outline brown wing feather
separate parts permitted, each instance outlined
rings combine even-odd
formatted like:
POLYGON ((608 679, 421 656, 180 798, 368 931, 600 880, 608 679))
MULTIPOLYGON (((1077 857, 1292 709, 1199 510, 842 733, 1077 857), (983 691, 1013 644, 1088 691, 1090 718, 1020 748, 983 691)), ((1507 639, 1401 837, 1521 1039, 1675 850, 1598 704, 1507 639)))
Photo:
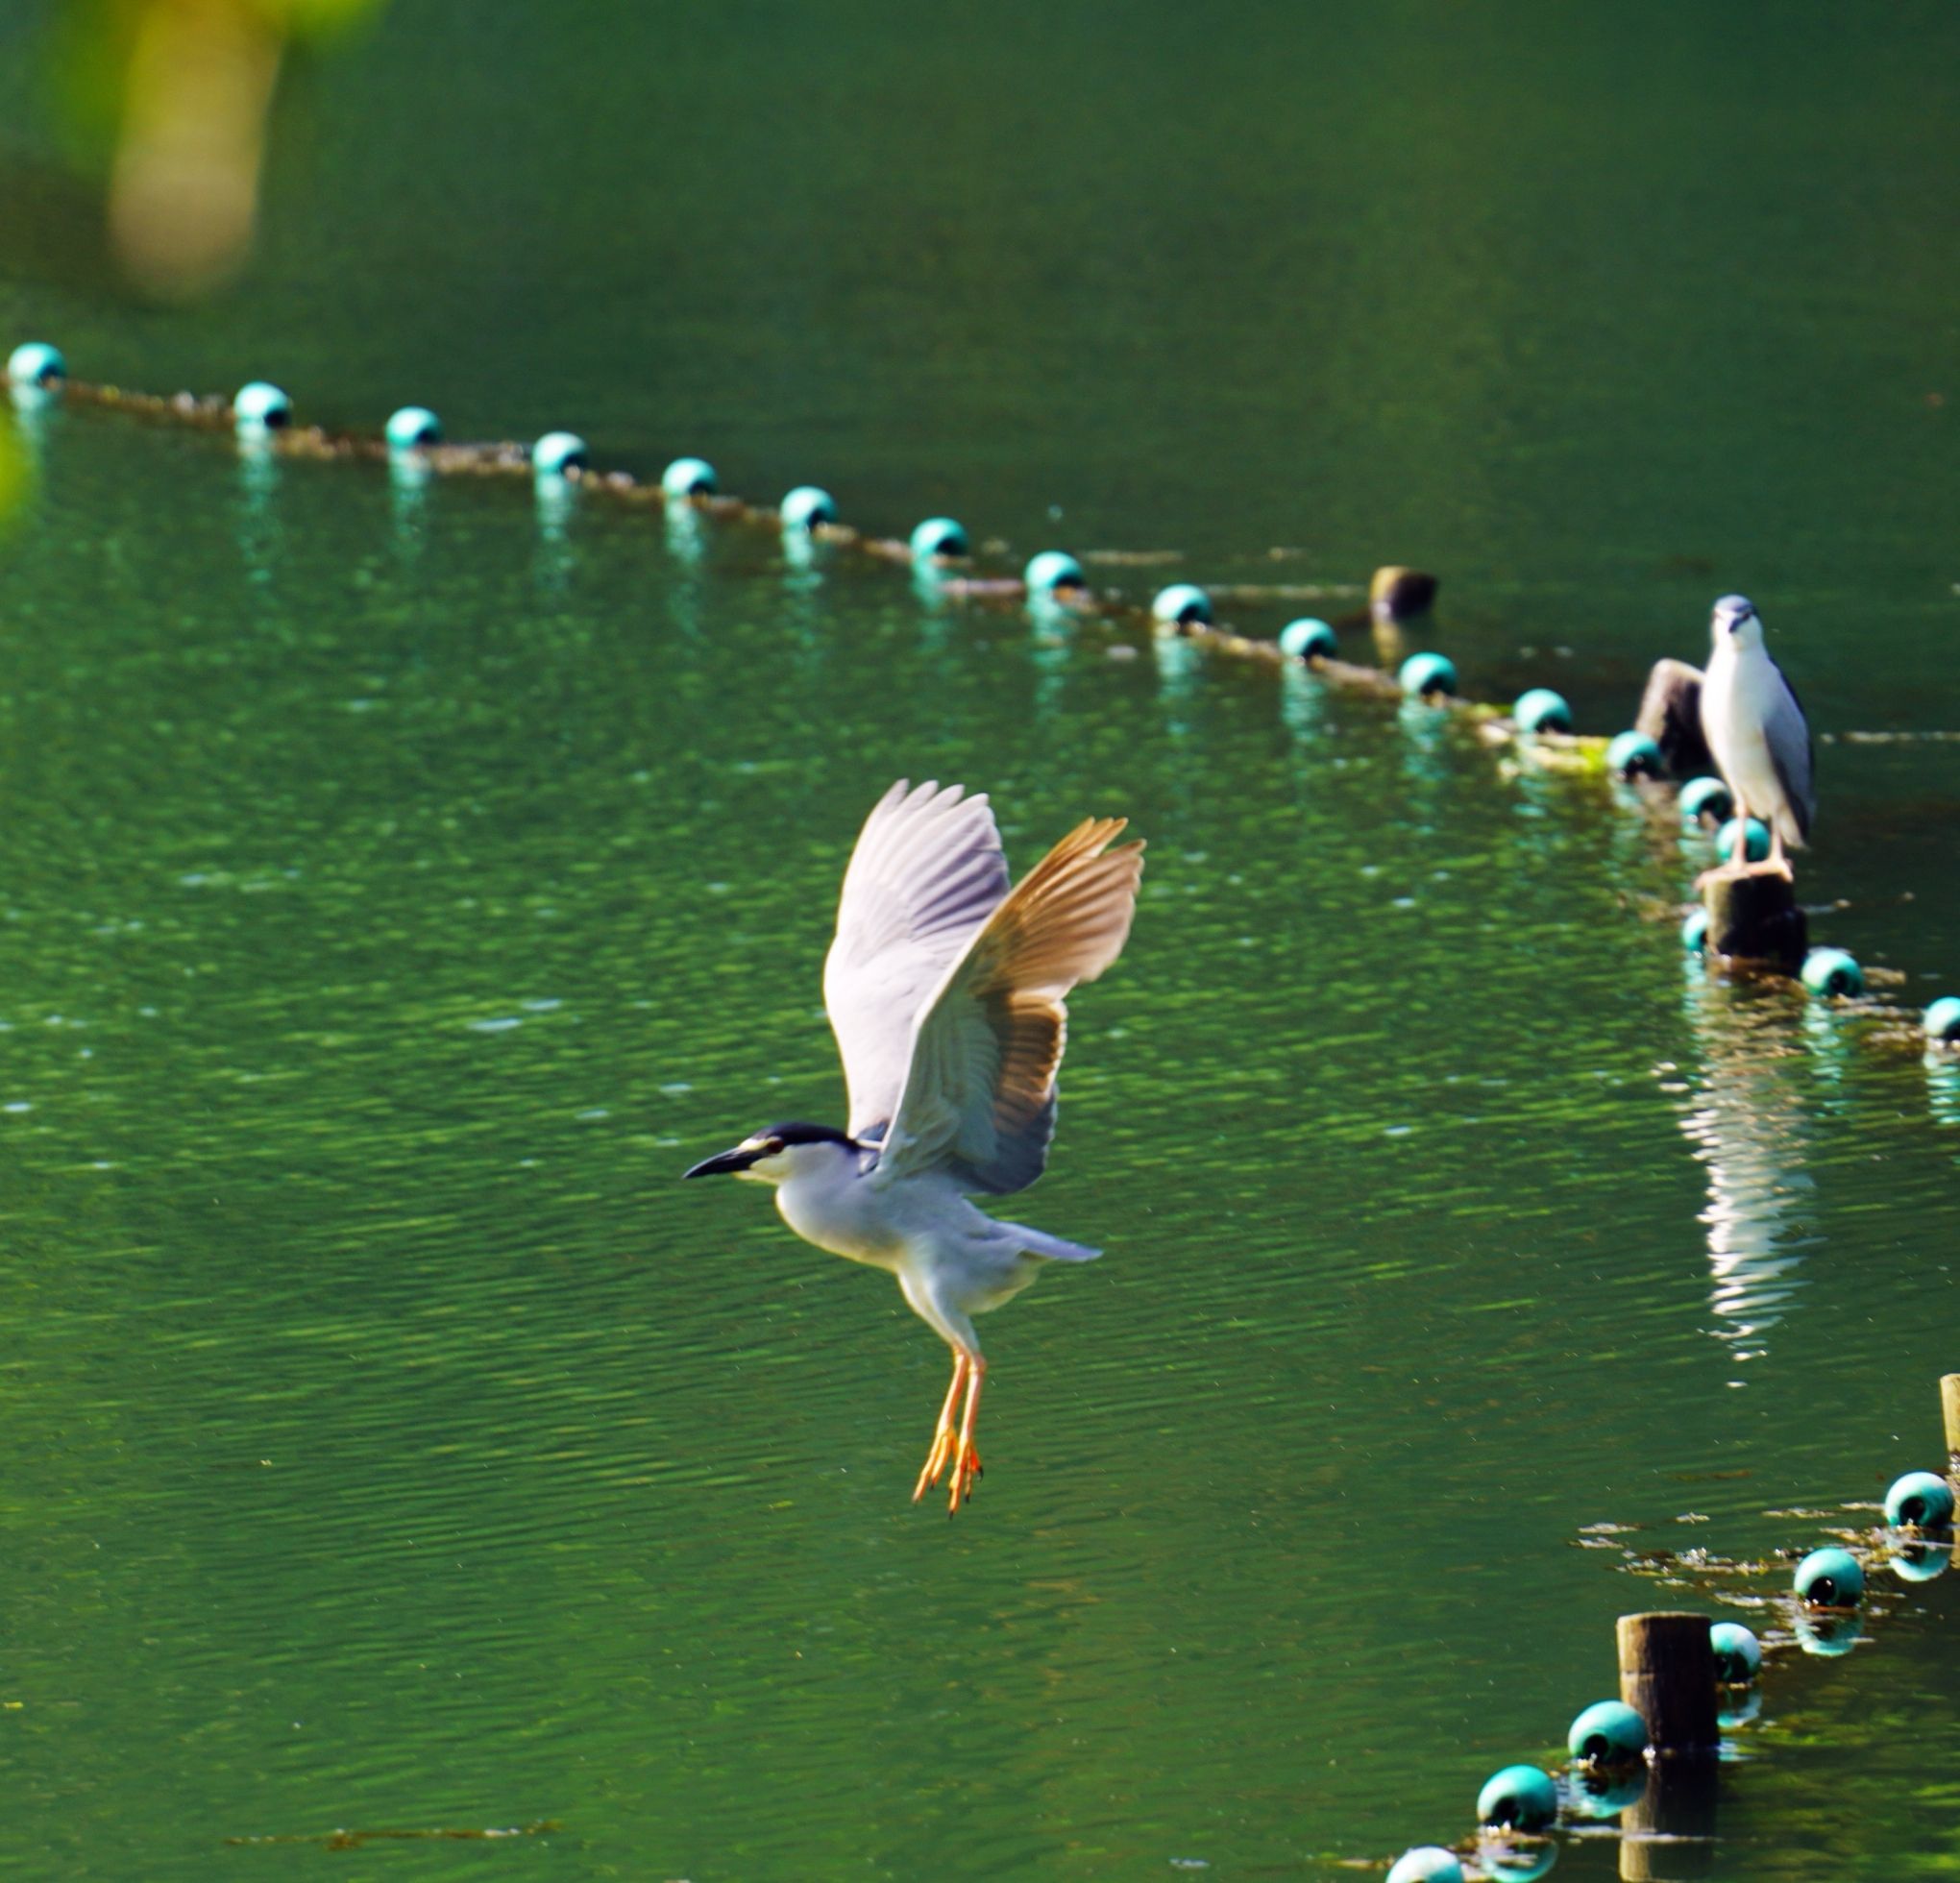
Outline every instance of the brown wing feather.
POLYGON ((1130 932, 1145 845, 1139 840, 1110 850, 1125 819, 1087 819, 1055 846, 995 909, 920 1018, 912 1064, 885 1161, 894 1174, 945 1158, 977 1188, 1003 1193, 1031 1184, 1044 1164, 1056 1107, 1056 1076, 1066 1041, 1066 994, 1075 986, 1094 979, 1116 959, 1130 932))

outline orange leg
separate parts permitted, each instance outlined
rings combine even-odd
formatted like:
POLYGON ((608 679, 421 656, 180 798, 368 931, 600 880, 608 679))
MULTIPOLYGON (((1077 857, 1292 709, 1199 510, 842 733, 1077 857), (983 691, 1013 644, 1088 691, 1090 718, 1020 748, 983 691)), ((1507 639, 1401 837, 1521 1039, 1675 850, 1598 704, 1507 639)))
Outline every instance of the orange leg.
POLYGON ((955 1410, 968 1366, 968 1356, 955 1350, 951 1382, 937 1424, 933 1445, 917 1482, 913 1497, 915 1504, 920 1500, 928 1487, 936 1485, 955 1449, 955 1410))
POLYGON ((985 1360, 974 1355, 968 1361, 968 1394, 958 1443, 951 1461, 949 1515, 969 1496, 973 1480, 982 1474, 982 1465, 973 1438, 986 1367, 985 1360))

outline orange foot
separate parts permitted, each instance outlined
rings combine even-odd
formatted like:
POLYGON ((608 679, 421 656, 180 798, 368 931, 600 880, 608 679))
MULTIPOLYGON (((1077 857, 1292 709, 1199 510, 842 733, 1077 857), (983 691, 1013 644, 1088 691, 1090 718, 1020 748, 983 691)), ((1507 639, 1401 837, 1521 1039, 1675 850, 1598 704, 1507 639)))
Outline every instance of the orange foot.
POLYGON ((916 1484, 912 1499, 914 1503, 919 1502, 928 1488, 936 1486, 957 1449, 957 1431, 950 1423, 943 1423, 937 1429, 933 1445, 916 1484))
POLYGON ((956 1513, 962 1503, 970 1497, 973 1480, 984 1475, 984 1468, 976 1447, 967 1440, 955 1442, 951 1460, 950 1492, 948 1507, 949 1515, 956 1513))

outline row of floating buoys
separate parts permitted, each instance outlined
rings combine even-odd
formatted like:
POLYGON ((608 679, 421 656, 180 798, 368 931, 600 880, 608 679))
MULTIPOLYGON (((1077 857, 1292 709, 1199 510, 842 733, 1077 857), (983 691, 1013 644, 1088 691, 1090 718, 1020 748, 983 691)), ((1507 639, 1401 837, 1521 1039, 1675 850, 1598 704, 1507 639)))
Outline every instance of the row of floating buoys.
MULTIPOLYGON (((1648 1783, 1646 1765, 1654 1750, 1647 1719, 1624 1700, 1605 1700, 1588 1705, 1574 1718, 1565 1736, 1571 1770, 1564 1798, 1554 1773, 1524 1762, 1500 1769, 1481 1788, 1476 1804, 1480 1835, 1477 1867, 1483 1874, 1517 1879, 1543 1874, 1554 1859, 1550 1847, 1519 1847, 1503 1841, 1516 1835, 1538 1838, 1554 1830, 1562 1812, 1582 1818, 1612 1818, 1641 1797, 1648 1783)), ((1800 1603, 1795 1633, 1806 1652, 1830 1657, 1850 1651, 1856 1629, 1846 1626, 1864 1600, 1865 1569, 1853 1552, 1835 1544, 1812 1551, 1795 1567, 1791 1585, 1800 1603)), ((1916 1470, 1899 1477, 1887 1491, 1883 1507, 1888 1529, 1912 1533, 1902 1547, 1895 1540, 1891 1565, 1907 1581, 1926 1580, 1948 1567, 1953 1547, 1954 1484, 1934 1471, 1916 1470)), ((1717 1729, 1731 1729, 1753 1717, 1764 1649, 1754 1631, 1740 1623, 1724 1621, 1707 1626, 1708 1662, 1717 1688, 1717 1729)), ((1462 1883, 1467 1871, 1458 1852, 1435 1845, 1408 1849, 1388 1871, 1388 1883, 1462 1883)), ((1634 1624, 1685 1626, 1685 1616, 1633 1617, 1634 1624)), ((1623 1688, 1629 1673, 1627 1620, 1621 1626, 1623 1688)), ((1661 1718, 1671 1710, 1664 1696, 1658 1702, 1661 1718)))
MULTIPOLYGON (((1770 832, 1757 819, 1738 827, 1727 790, 1718 778, 1698 778, 1683 785, 1678 798, 1685 822, 1717 819, 1716 852, 1727 863, 1740 846, 1748 862, 1767 857, 1770 832)), ((242 438, 262 438, 291 427, 294 405, 285 391, 269 381, 254 380, 241 387, 232 400, 232 420, 242 438)), ((1826 998, 1856 997, 1864 992, 1864 974, 1853 957, 1841 948, 1815 948, 1804 954, 1798 976, 1808 991, 1826 998)), ((59 347, 31 340, 15 347, 8 358, 7 377, 16 387, 52 391, 67 379, 67 363, 59 347)), ((1411 699, 1432 700, 1458 694, 1458 672, 1448 657, 1433 650, 1409 655, 1395 676, 1402 692, 1411 699)), ((1022 579, 1031 597, 1087 596, 1088 584, 1078 559, 1055 549, 1030 558, 1022 579)), ((1509 715, 1522 735, 1572 734, 1574 718, 1569 704, 1554 690, 1536 686, 1516 699, 1509 715)), ((1666 768, 1660 746, 1650 735, 1632 729, 1616 735, 1605 747, 1606 770, 1621 779, 1659 778, 1666 768)), ((538 438, 526 455, 542 481, 591 471, 590 453, 582 437, 555 429, 538 438)), ((405 405, 388 417, 383 434, 389 453, 404 456, 441 446, 445 434, 436 413, 422 405, 405 405)), ((957 520, 930 517, 914 528, 907 547, 914 561, 927 567, 971 555, 968 534, 957 520)), ((1162 626, 1199 628, 1213 624, 1212 599, 1194 583, 1177 583, 1161 590, 1150 605, 1151 618, 1162 626)), ((788 493, 778 509, 783 529, 814 532, 840 520, 836 500, 819 486, 801 485, 788 493)), ((1277 648, 1282 657, 1318 663, 1336 658, 1338 643, 1331 624, 1305 617, 1282 628, 1277 648)), ((1371 606, 1396 612, 1398 596, 1418 610, 1433 596, 1434 578, 1408 569, 1383 569, 1371 585, 1371 606)), ((704 458, 676 457, 661 475, 660 489, 670 501, 683 502, 718 495, 717 474, 704 458)), ((1925 1038, 1935 1043, 1960 1044, 1960 995, 1935 1000, 1922 1015, 1925 1038)), ((1708 916, 1698 909, 1682 922, 1683 946, 1701 952, 1708 946, 1708 916)))

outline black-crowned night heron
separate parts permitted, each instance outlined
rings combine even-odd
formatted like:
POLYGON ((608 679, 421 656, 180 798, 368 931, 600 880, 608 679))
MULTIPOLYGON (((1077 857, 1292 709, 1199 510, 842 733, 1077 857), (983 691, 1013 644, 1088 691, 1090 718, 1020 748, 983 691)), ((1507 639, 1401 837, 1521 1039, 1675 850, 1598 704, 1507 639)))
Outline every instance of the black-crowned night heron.
POLYGON ((1791 877, 1785 849, 1804 846, 1815 812, 1813 748, 1808 725, 1796 694, 1765 647, 1761 621, 1748 598, 1729 594, 1714 603, 1711 626, 1713 650, 1701 686, 1701 714, 1704 738, 1734 797, 1738 835, 1727 869, 1738 871, 1759 868, 1791 877), (1753 813, 1770 826, 1771 847, 1768 859, 1756 867, 1747 864, 1747 819, 1753 813))
POLYGON ((968 1193, 1008 1194, 1029 1186, 1042 1173, 1057 1116, 1057 1073, 1066 1041, 1066 995, 1115 962, 1130 932, 1142 865, 1142 842, 1108 847, 1126 825, 1122 819, 1084 820, 1012 890, 998 833, 985 795, 899 780, 868 818, 845 873, 837 926, 824 969, 824 998, 848 1084, 849 1127, 775 1124, 685 1172, 689 1178, 723 1173, 774 1185, 778 1210, 795 1233, 825 1251, 893 1272, 909 1305, 953 1349, 952 1378, 913 1501, 950 1472, 949 1510, 956 1510, 981 1470, 973 1435, 986 1367, 970 1317, 996 1308, 1032 1284, 1043 1262, 1092 1260, 1099 1251, 986 1215, 968 1193))

